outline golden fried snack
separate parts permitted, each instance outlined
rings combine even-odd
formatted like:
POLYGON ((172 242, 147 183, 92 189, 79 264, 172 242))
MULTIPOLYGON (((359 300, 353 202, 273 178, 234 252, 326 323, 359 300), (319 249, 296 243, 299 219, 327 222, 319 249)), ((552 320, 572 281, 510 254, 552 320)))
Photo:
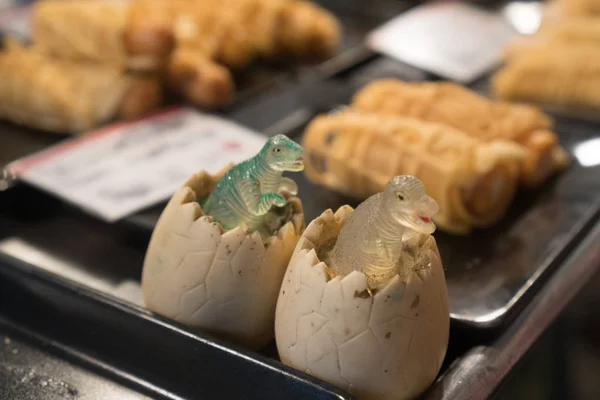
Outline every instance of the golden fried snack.
POLYGON ((0 117, 24 125, 50 131, 69 133, 79 133, 93 128, 118 116, 133 118, 141 115, 158 106, 160 101, 159 83, 156 78, 136 78, 113 66, 100 65, 88 63, 76 63, 72 61, 52 59, 35 49, 25 49, 13 41, 8 41, 0 55, 0 117), (147 95, 140 96, 140 91, 147 95))
MULTIPOLYGON (((265 7, 265 15, 261 19, 270 19, 272 26, 271 44, 260 48, 263 55, 268 58, 289 57, 305 58, 326 56, 332 54, 340 42, 341 26, 333 14, 309 1, 294 0, 250 0, 265 7), (269 14, 273 16, 267 18, 269 14)), ((261 31, 261 24, 254 24, 254 32, 261 31)), ((267 37, 266 43, 270 42, 267 37)))
POLYGON ((160 26, 169 25, 177 44, 177 48, 189 49, 202 54, 207 58, 215 60, 236 69, 245 67, 257 56, 257 52, 246 28, 241 25, 235 9, 225 7, 224 1, 216 2, 200 0, 132 0, 130 13, 132 24, 148 24, 152 26, 160 26))
POLYGON ((166 70, 167 82, 170 89, 181 94, 189 101, 198 106, 211 109, 222 107, 230 103, 233 99, 235 86, 231 75, 227 69, 213 62, 202 54, 191 49, 181 48, 176 51, 170 59, 166 70))
MULTIPOLYGON (((312 2, 300 0, 222 0, 220 3, 225 11, 235 19, 239 25, 247 29, 248 34, 260 55, 265 58, 277 58, 286 57, 307 58, 328 55, 334 51, 340 40, 341 27, 337 20, 331 13, 312 2)), ((206 6, 214 7, 213 2, 209 0, 198 0, 206 6)))
POLYGON ((163 96, 163 92, 162 85, 159 78, 155 75, 151 74, 145 75, 140 75, 128 74, 128 78, 131 82, 124 94, 122 98, 121 103, 117 111, 116 118, 126 120, 136 119, 161 105, 163 96))
POLYGON ((135 16, 134 20, 145 20, 157 18, 168 19, 173 26, 178 45, 189 47, 202 52, 208 57, 234 68, 242 68, 259 55, 265 58, 297 57, 301 58, 327 55, 334 51, 340 40, 340 25, 334 16, 327 11, 312 3, 298 0, 221 0, 217 2, 206 0, 135 0, 132 6, 132 11, 135 16))
MULTIPOLYGON (((600 13, 598 16, 586 17, 573 17, 561 19, 554 22, 549 22, 543 23, 539 31, 535 36, 540 36, 550 41, 561 41, 582 44, 594 44, 600 46, 600 13)), ((600 7, 600 2, 598 3, 600 7)))
POLYGON ((558 146, 557 136, 550 131, 552 121, 537 108, 526 105, 519 105, 490 100, 456 84, 445 82, 432 82, 408 83, 393 79, 383 79, 366 86, 355 95, 352 106, 355 110, 382 114, 412 117, 422 120, 446 124, 460 130, 476 139, 488 142, 499 139, 512 141, 522 148, 523 156, 520 166, 520 180, 525 185, 536 185, 543 181, 558 168, 562 166, 555 158, 558 146))
POLYGON ((46 0, 37 2, 33 7, 31 24, 32 40, 40 50, 51 55, 76 60, 85 60, 113 64, 137 70, 150 70, 159 68, 164 62, 175 46, 171 26, 155 21, 132 20, 128 3, 123 1, 90 0, 86 1, 72 0, 46 0))
POLYGON ((540 49, 538 48, 553 46, 553 42, 550 41, 540 35, 535 35, 528 37, 520 37, 510 42, 504 46, 503 51, 503 60, 506 65, 511 62, 515 59, 526 53, 532 49, 540 49))
POLYGON ((449 126, 409 118, 343 111, 339 113, 319 116, 308 125, 302 142, 307 152, 305 171, 308 178, 321 185, 348 195, 362 199, 381 191, 389 179, 396 175, 409 174, 417 177, 425 184, 427 191, 439 204, 440 212, 434 220, 443 230, 458 234, 467 234, 472 228, 490 226, 503 216, 516 192, 520 148, 511 142, 493 141, 486 143, 476 140, 449 126))
POLYGON ((556 0, 556 7, 559 8, 561 14, 569 16, 600 15, 600 2, 597 0, 556 0))
POLYGON ((555 43, 551 46, 530 47, 527 52, 522 52, 518 57, 514 58, 492 78, 492 90, 495 96, 506 99, 536 102, 546 104, 600 109, 600 56, 599 47, 582 45, 578 46, 564 45, 555 43))
POLYGON ((527 37, 521 37, 508 44, 504 49, 504 58, 505 62, 509 62, 532 49, 546 48, 559 46, 559 50, 567 45, 572 46, 589 46, 590 51, 594 51, 593 46, 599 47, 595 51, 600 50, 600 16, 595 17, 575 17, 563 18, 543 23, 539 31, 534 35, 527 37))

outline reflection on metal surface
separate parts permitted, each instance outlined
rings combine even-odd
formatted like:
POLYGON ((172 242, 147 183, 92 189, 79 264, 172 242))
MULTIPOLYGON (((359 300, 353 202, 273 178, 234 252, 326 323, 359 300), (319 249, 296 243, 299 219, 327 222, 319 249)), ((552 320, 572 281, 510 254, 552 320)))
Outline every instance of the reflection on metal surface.
MULTIPOLYGON (((490 239, 483 236, 480 244, 478 238, 473 238, 474 245, 488 246, 487 252, 481 252, 478 264, 470 268, 466 267, 467 262, 462 257, 470 253, 466 251, 459 253, 453 253, 445 260, 447 267, 465 264, 462 277, 455 276, 451 271, 447 274, 453 277, 449 289, 452 305, 451 309, 453 318, 485 325, 497 320, 510 310, 545 270, 536 267, 551 259, 552 243, 562 224, 571 224, 565 220, 565 203, 555 199, 543 203, 517 221, 505 231, 503 229, 496 232, 496 239, 490 243, 490 239), (500 299, 506 299, 495 306, 490 306, 500 299)), ((454 248, 459 249, 466 245, 457 242, 454 248)), ((451 251, 444 248, 442 255, 451 251)))
POLYGON ((480 346, 473 349, 453 363, 449 368, 436 382, 425 397, 426 399, 445 400, 480 399, 489 398, 502 381, 575 296, 600 268, 600 223, 598 223, 545 286, 508 329, 494 342, 487 346, 480 346))
POLYGON ((143 298, 139 281, 128 280, 117 282, 112 281, 90 273, 80 266, 68 261, 60 259, 19 238, 9 238, 0 242, 0 252, 18 259, 22 261, 80 284, 96 290, 116 297, 122 300, 141 306, 143 305, 143 298))
POLYGON ((503 12, 504 15, 512 26, 520 33, 524 35, 529 35, 537 32, 541 24, 542 14, 542 4, 533 2, 511 2, 504 7, 503 12))
POLYGON ((573 153, 578 160, 581 165, 585 167, 590 167, 600 165, 600 138, 596 138, 582 142, 575 146, 573 153))
MULTIPOLYGON (((471 376, 482 373, 479 369, 483 362, 485 362, 489 349, 483 346, 479 346, 472 349, 453 364, 437 381, 424 398, 441 399, 448 393, 454 393, 458 390, 465 394, 465 390, 471 395, 475 393, 469 392, 470 386, 464 384, 464 377, 471 376)), ((474 396, 466 396, 465 399, 470 398, 479 398, 474 396)))

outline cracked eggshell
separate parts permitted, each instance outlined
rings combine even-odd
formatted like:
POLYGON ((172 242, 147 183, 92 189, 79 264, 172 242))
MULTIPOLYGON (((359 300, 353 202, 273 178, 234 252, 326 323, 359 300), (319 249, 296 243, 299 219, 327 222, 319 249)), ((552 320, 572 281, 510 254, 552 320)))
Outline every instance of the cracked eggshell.
POLYGON ((432 236, 423 235, 420 239, 421 248, 426 251, 430 262, 401 280, 398 275, 371 296, 367 290, 366 276, 356 271, 341 279, 337 277, 330 279, 330 271, 327 265, 319 260, 319 248, 338 236, 344 223, 353 210, 347 205, 335 212, 328 210, 310 224, 298 242, 284 278, 277 303, 275 327, 278 352, 283 363, 322 379, 343 389, 361 399, 409 399, 418 396, 434 381, 444 359, 449 339, 449 312, 445 276, 435 241, 432 236))
POLYGON ((304 228, 304 217, 300 199, 293 197, 287 200, 294 210, 291 220, 263 243, 258 233, 247 234, 241 227, 223 233, 220 224, 213 222, 211 217, 204 216, 197 199, 207 196, 214 188, 218 180, 229 167, 214 176, 201 172, 191 177, 172 197, 162 214, 154 230, 145 258, 142 275, 142 288, 146 307, 156 313, 172 319, 191 328, 197 328, 231 340, 254 349, 263 348, 273 337, 274 314, 280 284, 297 241, 304 228))

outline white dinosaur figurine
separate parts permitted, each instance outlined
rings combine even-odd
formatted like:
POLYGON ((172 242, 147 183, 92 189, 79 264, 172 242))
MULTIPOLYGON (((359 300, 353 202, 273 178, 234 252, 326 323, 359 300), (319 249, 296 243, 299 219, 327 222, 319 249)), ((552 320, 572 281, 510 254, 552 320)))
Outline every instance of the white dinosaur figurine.
POLYGON ((359 271, 364 273, 371 288, 375 288, 396 275, 402 262, 406 243, 417 233, 432 234, 436 228, 431 219, 439 210, 437 203, 426 194, 424 184, 414 176, 403 175, 392 178, 387 184, 383 192, 370 197, 356 208, 342 228, 335 245, 329 256, 330 267, 338 275, 345 276, 354 271, 359 271))

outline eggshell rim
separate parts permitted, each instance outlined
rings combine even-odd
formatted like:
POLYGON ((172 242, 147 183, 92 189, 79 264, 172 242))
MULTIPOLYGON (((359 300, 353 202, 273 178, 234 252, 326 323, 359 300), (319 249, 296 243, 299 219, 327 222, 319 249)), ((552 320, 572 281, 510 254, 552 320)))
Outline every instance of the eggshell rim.
MULTIPOLYGON (((181 201, 178 205, 182 206, 191 203, 194 208, 194 214, 193 221, 203 218, 206 218, 209 222, 213 222, 212 217, 204 213, 198 201, 199 196, 201 198, 211 193, 219 179, 236 164, 230 163, 214 175, 202 170, 192 175, 182 186, 178 191, 184 191, 181 201)), ((302 202, 299 197, 284 194, 289 205, 291 203, 294 208, 294 212, 289 220, 284 224, 272 235, 265 240, 260 241, 266 250, 276 240, 283 240, 285 231, 293 228, 299 238, 305 229, 304 211, 302 202)), ((219 222, 215 222, 219 228, 221 236, 227 235, 229 232, 240 231, 247 237, 251 236, 257 232, 249 233, 238 227, 228 231, 224 230, 219 222)))

